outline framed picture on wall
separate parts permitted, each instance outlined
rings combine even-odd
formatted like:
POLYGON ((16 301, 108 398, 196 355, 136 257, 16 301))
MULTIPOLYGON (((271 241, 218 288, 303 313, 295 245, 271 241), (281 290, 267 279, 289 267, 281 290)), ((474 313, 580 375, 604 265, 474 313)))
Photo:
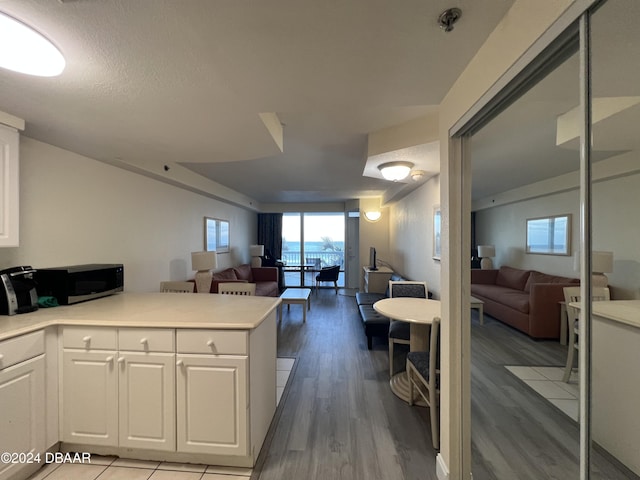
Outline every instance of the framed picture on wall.
POLYGON ((441 213, 440 206, 438 205, 433 208, 433 258, 436 260, 440 260, 441 256, 441 213))
POLYGON ((218 253, 224 253, 229 252, 230 247, 229 234, 229 221, 208 217, 204 217, 204 247, 205 251, 215 251, 218 253))

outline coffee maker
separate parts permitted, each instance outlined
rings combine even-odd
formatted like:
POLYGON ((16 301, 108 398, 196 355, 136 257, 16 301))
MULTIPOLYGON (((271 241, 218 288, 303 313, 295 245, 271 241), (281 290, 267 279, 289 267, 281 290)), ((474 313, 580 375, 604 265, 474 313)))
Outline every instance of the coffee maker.
POLYGON ((36 289, 36 283, 33 278, 35 270, 28 266, 18 266, 0 271, 0 314, 5 315, 12 315, 34 311, 38 309, 38 295, 36 289))

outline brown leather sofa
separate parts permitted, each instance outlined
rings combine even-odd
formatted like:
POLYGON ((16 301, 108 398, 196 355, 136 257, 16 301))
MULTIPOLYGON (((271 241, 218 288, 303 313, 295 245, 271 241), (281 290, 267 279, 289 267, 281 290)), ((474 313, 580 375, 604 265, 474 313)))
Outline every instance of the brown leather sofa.
POLYGON ((218 293, 218 287, 219 283, 234 282, 241 282, 256 283, 256 296, 266 296, 277 297, 280 293, 278 285, 278 267, 252 267, 248 264, 244 264, 236 267, 228 268, 224 270, 213 274, 210 293, 218 293))
POLYGON ((560 302, 564 300, 563 288, 567 286, 574 286, 579 285, 579 279, 545 274, 534 270, 522 270, 502 265, 498 270, 471 270, 471 295, 484 302, 484 312, 505 323, 537 339, 558 339, 560 334, 560 302))

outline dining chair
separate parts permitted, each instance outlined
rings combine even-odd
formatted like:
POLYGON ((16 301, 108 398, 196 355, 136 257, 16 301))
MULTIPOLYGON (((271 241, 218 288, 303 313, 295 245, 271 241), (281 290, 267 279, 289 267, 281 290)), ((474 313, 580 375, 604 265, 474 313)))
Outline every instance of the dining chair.
POLYGON ((256 285, 255 283, 241 282, 226 282, 218 284, 218 294, 234 295, 255 296, 256 285))
POLYGON ((160 292, 165 293, 193 293, 195 284, 194 282, 180 281, 160 281, 160 292))
POLYGON ((437 450, 439 449, 439 418, 440 384, 440 319, 435 318, 430 327, 429 352, 424 352, 416 351, 407 353, 406 368, 409 385, 409 405, 414 405, 415 391, 423 398, 430 410, 430 421, 433 447, 437 450))
MULTIPOLYGON (((390 377, 394 376, 394 348, 395 344, 402 344, 409 345, 410 335, 410 324, 406 322, 394 320, 390 320, 388 337, 389 351, 389 367, 390 377)), ((389 281, 389 298, 401 297, 428 298, 428 291, 426 282, 414 281, 389 281)))
POLYGON ((334 265, 336 266, 325 267, 321 269, 316 277, 316 294, 318 291, 318 287, 321 282, 333 282, 336 294, 338 294, 338 287, 337 283, 340 271, 340 265, 334 265))
MULTIPOLYGON (((579 344, 578 340, 579 330, 579 321, 580 311, 578 308, 570 306, 571 303, 580 302, 581 298, 580 287, 563 287, 566 307, 568 326, 568 330, 569 338, 567 344, 568 350, 563 379, 564 383, 568 383, 572 372, 575 352, 579 350, 579 344)), ((608 287, 593 287, 592 292, 592 301, 610 301, 610 292, 608 287)))

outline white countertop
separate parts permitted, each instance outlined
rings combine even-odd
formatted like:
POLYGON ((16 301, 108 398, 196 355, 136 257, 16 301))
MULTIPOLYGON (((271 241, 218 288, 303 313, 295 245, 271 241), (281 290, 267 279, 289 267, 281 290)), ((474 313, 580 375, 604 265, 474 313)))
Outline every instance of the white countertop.
MULTIPOLYGON (((603 301, 593 302, 592 311, 594 315, 631 326, 640 328, 640 300, 614 300, 610 301, 603 301)), ((575 307, 580 308, 579 302, 570 304, 575 307)))
POLYGON ((77 325, 123 327, 141 327, 235 329, 246 330, 256 328, 282 301, 277 297, 242 296, 207 294, 142 293, 122 293, 73 305, 48 308, 42 308, 32 313, 9 316, 0 315, 0 340, 37 330, 52 325, 77 325))

